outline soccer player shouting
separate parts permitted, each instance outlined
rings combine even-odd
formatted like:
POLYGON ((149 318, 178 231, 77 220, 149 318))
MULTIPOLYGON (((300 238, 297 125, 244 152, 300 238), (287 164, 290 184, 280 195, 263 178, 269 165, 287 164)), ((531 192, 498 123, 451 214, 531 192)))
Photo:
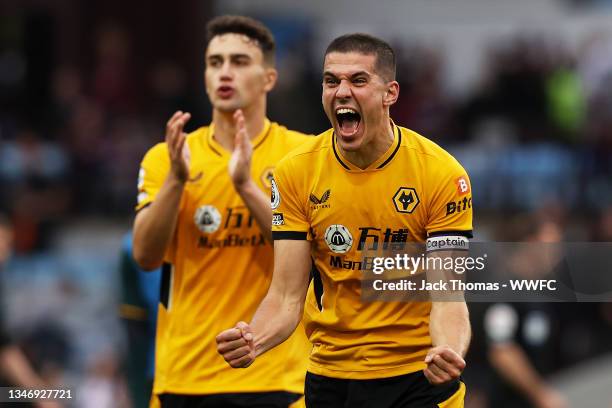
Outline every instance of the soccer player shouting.
POLYGON ((235 321, 251 318, 271 283, 273 260, 270 225, 272 221, 269 199, 273 168, 282 156, 309 138, 266 120, 266 95, 274 86, 277 74, 274 68, 274 38, 264 25, 247 17, 223 16, 212 20, 208 25, 208 41, 204 76, 207 93, 213 107, 212 123, 186 135, 183 130, 190 117, 189 113, 177 111, 167 123, 165 142, 154 146, 144 157, 140 172, 137 214, 134 225, 134 256, 142 268, 153 269, 163 264, 162 290, 158 315, 154 393, 159 397, 162 407, 250 407, 255 406, 286 407, 302 395, 307 359, 311 346, 302 330, 298 330, 278 351, 265 356, 248 372, 233 371, 216 352, 214 335, 235 321))
MULTIPOLYGON (((332 128, 289 154, 277 165, 272 192, 274 253, 275 261, 272 285, 250 324, 241 322, 217 336, 218 350, 232 367, 247 367, 290 336, 304 315, 306 330, 313 345, 305 387, 307 407, 463 407, 465 388, 460 378, 470 337, 468 312, 465 301, 401 302, 364 302, 361 298, 361 271, 357 268, 364 250, 388 243, 398 248, 410 241, 427 242, 434 248, 437 241, 466 243, 472 231, 471 191, 467 173, 454 158, 436 144, 412 131, 394 124, 389 115, 389 108, 399 97, 399 87, 395 79, 395 55, 391 47, 380 39, 364 34, 351 34, 334 39, 325 53, 322 102, 332 128), (313 283, 308 287, 311 256, 314 261, 313 283)), ((449 256, 456 256, 457 250, 443 251, 449 256)))

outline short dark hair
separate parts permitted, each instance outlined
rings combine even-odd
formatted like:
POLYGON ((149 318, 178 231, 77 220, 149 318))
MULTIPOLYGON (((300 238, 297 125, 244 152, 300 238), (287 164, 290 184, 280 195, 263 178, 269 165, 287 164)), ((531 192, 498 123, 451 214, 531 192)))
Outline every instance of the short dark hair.
POLYGON ((368 34, 362 33, 351 33, 335 38, 326 49, 325 56, 333 52, 347 53, 351 52, 355 52, 367 55, 376 55, 376 63, 375 68, 385 81, 395 80, 396 70, 396 60, 395 53, 390 45, 383 40, 368 34))
POLYGON ((206 27, 207 35, 206 34, 207 46, 214 37, 225 34, 231 33, 244 35, 255 42, 262 52, 266 63, 273 65, 274 63, 276 44, 272 33, 263 23, 250 17, 234 15, 226 15, 217 17, 209 21, 206 27))

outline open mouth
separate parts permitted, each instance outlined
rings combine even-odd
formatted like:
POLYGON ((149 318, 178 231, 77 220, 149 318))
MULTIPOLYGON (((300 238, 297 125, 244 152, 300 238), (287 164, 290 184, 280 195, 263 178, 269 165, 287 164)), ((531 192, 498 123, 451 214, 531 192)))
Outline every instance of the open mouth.
POLYGON ((220 86, 217 90, 217 94, 222 98, 228 98, 232 96, 234 92, 234 90, 232 87, 228 86, 220 86))
POLYGON ((355 110, 351 108, 338 108, 336 111, 336 117, 339 127, 341 136, 351 136, 357 133, 358 128, 361 121, 361 115, 355 110))

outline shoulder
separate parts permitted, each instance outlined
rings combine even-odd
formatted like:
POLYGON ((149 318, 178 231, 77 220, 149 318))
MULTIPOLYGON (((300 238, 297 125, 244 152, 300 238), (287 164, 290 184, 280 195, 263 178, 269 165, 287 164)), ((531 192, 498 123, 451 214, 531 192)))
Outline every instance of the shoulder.
MULTIPOLYGON (((166 142, 159 142, 148 150, 143 161, 146 160, 158 160, 169 161, 168 152, 168 148, 166 142)), ((187 134, 186 142, 191 148, 200 141, 206 131, 209 127, 201 127, 187 134)))
POLYGON ((297 131, 289 129, 282 125, 275 122, 271 122, 270 128, 270 132, 272 137, 274 141, 275 146, 282 146, 286 147, 286 150, 291 150, 301 145, 311 139, 314 135, 307 134, 297 131))
POLYGON ((312 164, 314 159, 316 160, 326 154, 331 147, 331 138, 333 130, 332 129, 315 136, 305 136, 302 143, 285 156, 279 163, 277 167, 281 167, 294 165, 305 165, 312 164))
POLYGON ((292 139, 296 139, 301 141, 305 141, 313 136, 313 135, 289 129, 283 125, 276 122, 271 122, 271 128, 275 133, 281 137, 292 139))
POLYGON ((432 164, 425 167, 430 170, 441 171, 449 171, 454 173, 458 171, 465 173, 465 171, 459 162, 450 153, 433 141, 423 136, 412 130, 400 126, 400 128, 405 138, 402 144, 404 148, 409 149, 419 156, 425 164, 432 164))
POLYGON ((208 126, 203 126, 187 134, 187 137, 186 142, 192 149, 193 145, 199 144, 205 139, 207 132, 209 128, 208 126))
POLYGON ((168 159, 168 153, 167 144, 164 142, 160 142, 155 145, 148 150, 144 156, 143 163, 147 163, 151 161, 158 161, 168 159))

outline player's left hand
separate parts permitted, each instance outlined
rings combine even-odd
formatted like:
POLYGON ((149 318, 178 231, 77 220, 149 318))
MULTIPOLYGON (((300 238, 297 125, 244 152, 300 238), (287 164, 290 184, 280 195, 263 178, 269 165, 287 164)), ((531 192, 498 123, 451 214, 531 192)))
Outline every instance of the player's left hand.
POLYGON ((423 374, 432 385, 439 385, 458 379, 466 365, 464 359, 456 352, 446 345, 443 345, 432 348, 428 353, 425 359, 425 361, 428 365, 423 374))
POLYGON ((251 365, 254 361, 256 357, 253 341, 253 334, 249 325, 244 322, 238 322, 235 327, 224 331, 216 336, 217 348, 218 353, 222 356, 229 365, 234 368, 245 368, 251 365))
POLYGON ((237 109, 234 114, 233 117, 235 121, 237 130, 235 135, 234 148, 229 163, 229 170, 230 176, 235 187, 239 189, 251 180, 250 170, 253 147, 246 128, 244 115, 241 109, 237 109))

